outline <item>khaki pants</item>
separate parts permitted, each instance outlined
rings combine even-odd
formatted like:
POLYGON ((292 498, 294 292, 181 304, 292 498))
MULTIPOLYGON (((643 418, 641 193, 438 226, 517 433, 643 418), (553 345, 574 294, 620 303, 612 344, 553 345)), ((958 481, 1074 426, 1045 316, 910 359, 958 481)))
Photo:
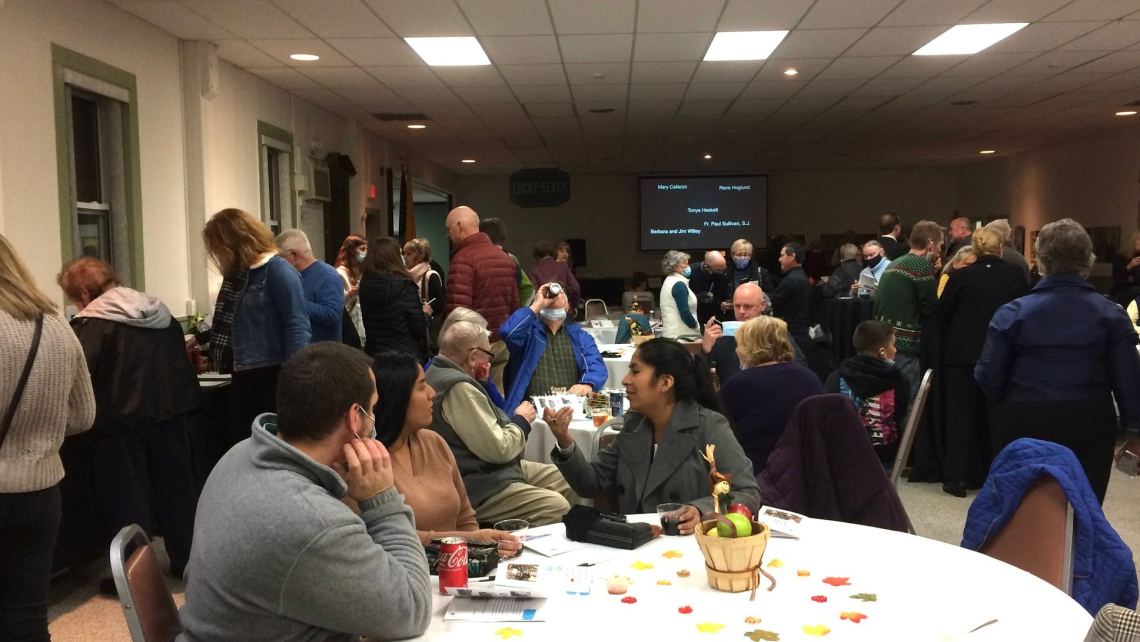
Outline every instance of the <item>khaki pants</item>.
MULTIPOLYGON (((503 380, 505 368, 509 358, 509 354, 504 342, 500 340, 490 344, 490 350, 494 355, 490 362, 491 367, 490 378, 504 398, 508 395, 504 387, 503 380)), ((509 415, 514 412, 513 408, 507 411, 509 415)))
POLYGON ((503 519, 524 519, 532 526, 540 526, 559 522, 570 506, 579 502, 579 498, 571 489, 556 466, 524 460, 520 462, 526 483, 513 483, 502 491, 488 498, 479 506, 475 508, 477 521, 481 524, 491 525, 503 519))

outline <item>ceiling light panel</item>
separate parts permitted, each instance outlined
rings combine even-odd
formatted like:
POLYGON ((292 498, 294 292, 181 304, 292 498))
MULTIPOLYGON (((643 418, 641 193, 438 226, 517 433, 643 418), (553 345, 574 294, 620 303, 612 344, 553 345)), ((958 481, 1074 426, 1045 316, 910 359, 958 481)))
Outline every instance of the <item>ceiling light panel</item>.
POLYGON ((705 61, 725 61, 766 60, 787 35, 789 31, 752 31, 748 32, 717 32, 703 59, 705 61))
POLYGON ((404 38, 408 45, 430 66, 470 66, 491 65, 490 61, 475 37, 414 37, 416 38, 404 38))
POLYGON ((981 51, 1015 33, 1029 24, 1027 23, 1000 23, 998 24, 983 24, 957 25, 948 30, 915 52, 914 55, 969 55, 981 51))

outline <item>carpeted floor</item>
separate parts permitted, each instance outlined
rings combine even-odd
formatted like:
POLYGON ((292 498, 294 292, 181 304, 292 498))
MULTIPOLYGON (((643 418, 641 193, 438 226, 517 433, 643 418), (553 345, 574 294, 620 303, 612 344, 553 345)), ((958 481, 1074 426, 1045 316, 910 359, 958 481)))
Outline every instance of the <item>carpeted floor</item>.
MULTIPOLYGON (((118 600, 101 596, 98 592, 99 579, 111 575, 105 563, 98 562, 57 579, 53 584, 52 606, 49 612, 50 629, 54 642, 129 642, 130 639, 118 600)), ((953 544, 960 543, 962 530, 973 493, 967 499, 958 499, 942 492, 940 484, 913 484, 903 483, 901 497, 919 535, 953 544)), ((1137 490, 1140 478, 1130 478, 1114 470, 1104 505, 1105 514, 1132 551, 1140 551, 1140 504, 1137 490)), ((167 582, 179 607, 184 601, 184 583, 168 576, 167 582)), ((156 551, 165 567, 166 556, 160 539, 156 544, 156 551)))

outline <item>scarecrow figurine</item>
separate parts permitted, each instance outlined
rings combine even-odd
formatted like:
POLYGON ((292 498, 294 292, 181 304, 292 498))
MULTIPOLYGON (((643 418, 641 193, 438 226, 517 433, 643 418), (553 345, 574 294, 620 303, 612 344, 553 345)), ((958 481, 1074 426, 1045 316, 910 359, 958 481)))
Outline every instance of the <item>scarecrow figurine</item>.
POLYGON ((732 501, 731 486, 732 474, 723 474, 717 471, 714 456, 715 445, 708 444, 702 456, 710 465, 709 480, 710 493, 714 501, 714 510, 719 513, 725 514, 732 501))

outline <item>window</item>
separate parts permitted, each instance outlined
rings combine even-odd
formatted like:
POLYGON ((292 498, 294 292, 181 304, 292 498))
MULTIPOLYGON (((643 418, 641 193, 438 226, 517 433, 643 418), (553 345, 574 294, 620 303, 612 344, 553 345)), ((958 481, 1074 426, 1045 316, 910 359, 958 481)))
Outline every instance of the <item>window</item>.
POLYGON ((293 189, 293 169, 292 136, 286 131, 263 122, 258 122, 261 180, 261 219, 275 235, 288 228, 296 226, 293 189))
POLYGON ((281 181, 280 177, 282 152, 272 147, 264 147, 266 155, 265 159, 267 190, 264 211, 265 221, 275 235, 281 233, 281 181))

